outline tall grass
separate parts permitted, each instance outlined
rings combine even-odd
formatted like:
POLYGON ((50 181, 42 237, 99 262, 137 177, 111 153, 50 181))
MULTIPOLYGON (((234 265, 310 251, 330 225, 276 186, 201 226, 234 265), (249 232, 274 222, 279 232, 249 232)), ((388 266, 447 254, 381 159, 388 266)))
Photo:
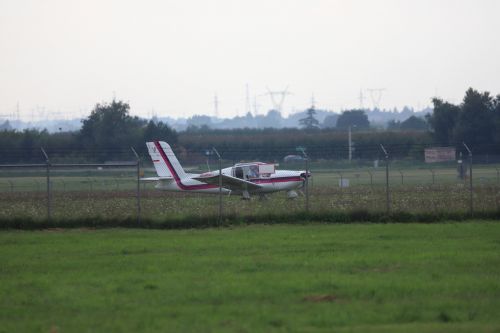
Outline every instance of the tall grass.
POLYGON ((116 227, 166 229, 182 229, 216 227, 257 224, 306 224, 312 221, 329 224, 358 223, 436 223, 446 221, 467 221, 471 219, 494 220, 500 220, 500 211, 483 211, 472 214, 455 212, 446 212, 412 213, 399 211, 386 213, 387 212, 362 210, 319 212, 307 212, 303 210, 290 213, 270 213, 249 215, 225 214, 221 219, 216 215, 176 215, 159 218, 138 218, 133 216, 120 218, 99 216, 93 217, 83 217, 67 219, 63 218, 55 218, 51 219, 26 217, 20 218, 0 218, 0 229, 20 229, 31 230, 49 228, 78 228, 82 227, 101 228, 116 227))

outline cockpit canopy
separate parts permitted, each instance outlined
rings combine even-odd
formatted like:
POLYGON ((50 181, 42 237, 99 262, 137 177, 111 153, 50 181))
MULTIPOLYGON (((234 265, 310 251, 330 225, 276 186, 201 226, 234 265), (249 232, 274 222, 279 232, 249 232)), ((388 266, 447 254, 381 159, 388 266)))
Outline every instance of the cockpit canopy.
POLYGON ((266 178, 270 176, 275 173, 275 164, 268 164, 260 162, 253 162, 251 163, 240 163, 236 164, 233 168, 233 176, 237 178, 244 179, 249 179, 266 178))

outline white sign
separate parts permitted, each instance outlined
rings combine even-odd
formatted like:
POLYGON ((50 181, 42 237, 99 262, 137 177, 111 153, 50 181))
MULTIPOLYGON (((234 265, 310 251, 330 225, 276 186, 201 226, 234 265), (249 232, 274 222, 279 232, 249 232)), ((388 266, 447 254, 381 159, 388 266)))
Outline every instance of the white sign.
POLYGON ((349 187, 349 179, 348 179, 342 178, 344 179, 339 179, 339 187, 341 188, 345 188, 349 187))
POLYGON ((425 151, 425 162, 428 163, 432 163, 450 161, 454 161, 456 157, 456 151, 454 147, 434 147, 432 148, 426 148, 425 151))

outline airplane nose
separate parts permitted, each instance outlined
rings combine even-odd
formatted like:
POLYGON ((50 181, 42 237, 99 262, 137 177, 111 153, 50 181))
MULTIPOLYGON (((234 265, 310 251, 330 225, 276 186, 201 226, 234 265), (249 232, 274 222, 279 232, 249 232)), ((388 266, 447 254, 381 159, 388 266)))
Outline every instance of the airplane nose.
POLYGON ((300 175, 300 177, 304 179, 312 177, 312 174, 310 172, 306 173, 307 172, 302 172, 300 175))

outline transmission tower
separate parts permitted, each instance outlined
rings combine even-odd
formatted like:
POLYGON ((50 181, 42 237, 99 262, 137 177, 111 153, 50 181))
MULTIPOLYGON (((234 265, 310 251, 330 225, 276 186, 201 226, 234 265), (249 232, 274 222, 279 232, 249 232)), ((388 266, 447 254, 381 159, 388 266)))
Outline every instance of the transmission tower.
POLYGON ((315 109, 316 99, 315 101, 314 93, 312 93, 311 98, 311 108, 314 109, 315 109))
MULTIPOLYGON (((246 97, 245 106, 246 114, 251 113, 252 109, 250 99, 250 97, 249 86, 247 82, 246 87, 246 97)), ((254 116, 258 115, 255 112, 254 116)))
POLYGON ((370 89, 366 89, 370 92, 370 96, 373 104, 374 109, 379 109, 380 103, 382 96, 383 92, 387 89, 383 88, 374 88, 370 89))
POLYGON ((217 94, 215 94, 214 97, 214 117, 217 118, 219 117, 219 109, 218 111, 219 104, 219 100, 217 94))
POLYGON ((257 97, 258 96, 254 95, 253 108, 255 116, 259 115, 258 114, 259 109, 260 105, 260 104, 257 103, 257 97))
POLYGON ((284 101, 287 95, 291 95, 292 93, 288 91, 288 86, 282 91, 272 91, 268 88, 267 87, 268 92, 263 95, 267 95, 269 96, 274 109, 279 112, 280 112, 281 114, 284 101))
POLYGON ((20 109, 19 102, 17 102, 16 107, 16 117, 19 122, 20 120, 20 109))

